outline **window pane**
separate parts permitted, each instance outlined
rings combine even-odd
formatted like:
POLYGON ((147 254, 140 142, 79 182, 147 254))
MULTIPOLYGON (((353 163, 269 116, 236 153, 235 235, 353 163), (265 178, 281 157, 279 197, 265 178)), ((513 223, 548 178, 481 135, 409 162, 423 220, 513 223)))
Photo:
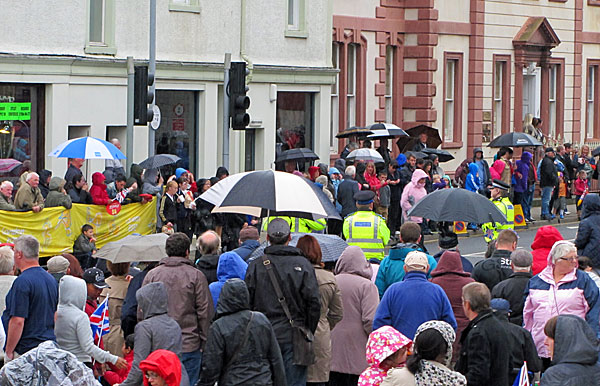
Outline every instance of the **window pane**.
POLYGON ((593 101, 594 97, 595 70, 595 66, 590 66, 588 69, 588 73, 587 94, 587 100, 589 101, 593 101))
POLYGON ((592 102, 588 102, 587 111, 586 128, 587 138, 592 138, 593 132, 594 111, 594 105, 593 100, 592 102))
POLYGON ((448 60, 447 62, 446 79, 446 99, 449 100, 453 100, 454 98, 454 94, 455 72, 455 61, 453 60, 448 60))
POLYGON ((297 29, 298 29, 299 26, 300 0, 288 0, 288 28, 297 29))
POLYGON ((497 100, 502 98, 503 73, 504 66, 504 62, 496 62, 495 69, 495 75, 494 94, 494 98, 497 100))
POLYGON ((444 124, 444 140, 449 142, 453 142, 454 126, 454 101, 447 101, 446 104, 444 124))
POLYGON ((395 47, 391 46, 387 46, 386 55, 386 95, 392 95, 393 83, 393 76, 395 49, 395 47))
MULTIPOLYGON (((339 70, 339 58, 340 46, 339 44, 334 42, 332 46, 332 67, 335 69, 339 70)), ((335 75, 335 80, 333 85, 332 83, 332 95, 337 95, 338 93, 339 72, 335 75)))
POLYGON ((313 150, 314 104, 313 93, 301 92, 277 92, 276 128, 280 128, 277 137, 277 142, 282 150, 305 147, 313 150))
POLYGON ((355 86, 356 64, 355 62, 356 58, 356 45, 351 43, 348 47, 347 73, 347 81, 348 95, 354 95, 355 91, 355 86))
POLYGON ((103 31, 104 27, 104 0, 90 0, 90 33, 89 38, 90 42, 95 42, 104 43, 104 35, 103 31))

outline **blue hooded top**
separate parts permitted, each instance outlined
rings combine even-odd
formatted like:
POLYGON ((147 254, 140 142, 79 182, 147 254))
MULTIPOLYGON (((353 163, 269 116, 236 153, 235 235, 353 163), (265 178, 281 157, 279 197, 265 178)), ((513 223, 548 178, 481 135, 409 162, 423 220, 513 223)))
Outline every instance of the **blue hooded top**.
POLYGON ((217 304, 220 293, 225 283, 228 279, 237 278, 244 280, 248 265, 236 252, 227 252, 220 255, 217 270, 217 277, 218 281, 209 284, 209 289, 211 293, 215 309, 217 309, 217 304))
POLYGON ((521 193, 527 191, 528 185, 527 183, 529 170, 529 165, 532 158, 532 154, 526 151, 522 153, 521 159, 516 161, 516 169, 515 171, 521 174, 521 178, 517 178, 516 172, 514 176, 514 191, 521 193))
POLYGON ((478 176, 479 170, 479 168, 476 163, 469 163, 469 172, 466 178, 465 189, 466 189, 473 192, 477 192, 480 188, 480 180, 478 176))
POLYGON ((178 168, 175 170, 175 174, 176 178, 180 178, 183 173, 187 173, 187 170, 183 168, 178 168))

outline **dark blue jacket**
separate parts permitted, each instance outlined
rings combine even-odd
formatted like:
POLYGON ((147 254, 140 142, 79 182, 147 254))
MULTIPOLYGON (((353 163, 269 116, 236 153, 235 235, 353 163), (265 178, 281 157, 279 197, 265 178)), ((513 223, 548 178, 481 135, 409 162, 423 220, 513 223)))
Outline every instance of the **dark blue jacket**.
POLYGON ((255 240, 246 240, 237 248, 232 251, 233 252, 237 253, 243 260, 247 262, 250 256, 260 245, 259 241, 255 240))
POLYGON ((426 321, 435 320, 447 321, 456 331, 457 323, 449 299, 442 288, 438 285, 428 281, 424 272, 412 271, 407 273, 403 281, 394 284, 387 289, 376 311, 373 326, 373 331, 385 325, 390 325, 407 337, 413 339, 417 328, 426 321))
POLYGON ((578 254, 584 256, 588 256, 593 262, 594 267, 600 267, 600 248, 597 247, 600 245, 600 196, 597 194, 588 194, 583 200, 582 219, 579 225, 575 244, 578 249, 578 254))

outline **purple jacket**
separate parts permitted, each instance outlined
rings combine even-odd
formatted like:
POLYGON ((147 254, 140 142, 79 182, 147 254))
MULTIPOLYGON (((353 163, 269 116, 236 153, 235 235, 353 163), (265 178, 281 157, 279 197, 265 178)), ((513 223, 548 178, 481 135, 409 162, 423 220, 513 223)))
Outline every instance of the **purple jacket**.
POLYGON ((529 164, 532 158, 532 153, 524 151, 522 155, 520 160, 516 160, 516 168, 515 172, 522 174, 520 179, 515 173, 514 178, 515 182, 514 187, 514 191, 517 192, 522 193, 527 191, 527 182, 529 170, 529 164))

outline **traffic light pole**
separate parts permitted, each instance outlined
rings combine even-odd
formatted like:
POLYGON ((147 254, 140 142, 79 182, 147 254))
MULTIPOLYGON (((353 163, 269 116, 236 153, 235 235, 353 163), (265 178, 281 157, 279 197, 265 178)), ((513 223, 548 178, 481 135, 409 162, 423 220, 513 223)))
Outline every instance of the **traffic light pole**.
POLYGON ((133 57, 129 56, 127 58, 127 80, 128 78, 127 87, 127 118, 126 141, 126 174, 130 171, 133 160, 133 138, 134 116, 134 75, 135 73, 133 57))
POLYGON ((229 116, 230 96, 228 95, 229 75, 230 70, 231 66, 231 53, 226 53, 224 61, 224 72, 223 95, 223 147, 222 166, 228 169, 229 167, 229 128, 230 130, 229 116))
MULTIPOLYGON (((150 15, 149 38, 149 62, 148 77, 154 79, 150 89, 154 97, 150 108, 153 109, 156 101, 155 85, 156 59, 156 0, 150 0, 150 15)), ((151 122, 148 122, 148 156, 153 156, 155 151, 155 131, 151 126, 151 122)))

